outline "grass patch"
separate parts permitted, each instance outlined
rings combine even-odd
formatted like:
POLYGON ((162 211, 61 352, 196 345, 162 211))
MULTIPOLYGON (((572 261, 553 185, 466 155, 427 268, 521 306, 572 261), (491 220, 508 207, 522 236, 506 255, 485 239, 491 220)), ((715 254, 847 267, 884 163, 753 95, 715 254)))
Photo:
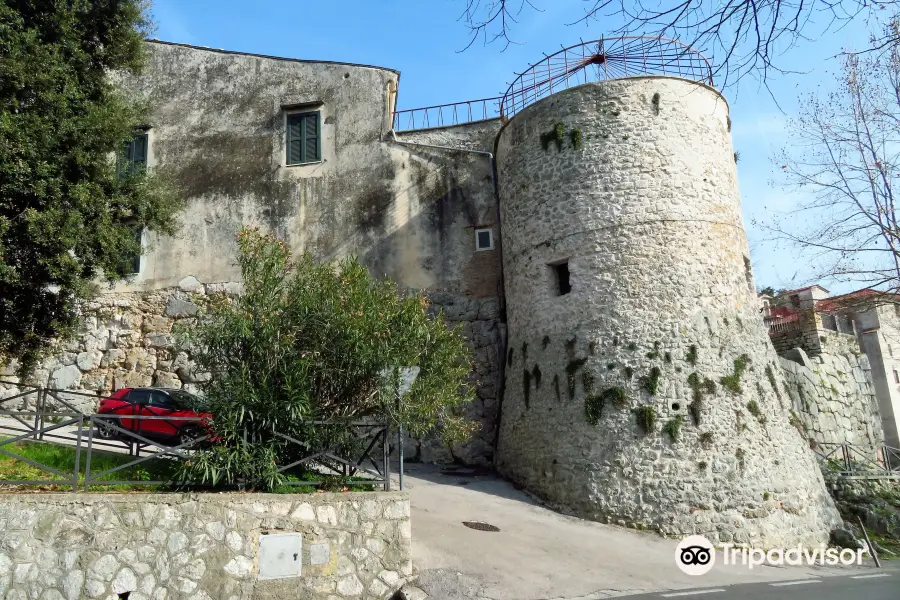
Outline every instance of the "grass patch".
POLYGON ((731 392, 737 394, 742 393, 741 378, 749 365, 751 359, 745 354, 743 354, 735 359, 733 363, 734 369, 732 375, 723 376, 720 380, 721 385, 731 392))
MULTIPOLYGON (((142 481, 173 481, 176 460, 169 458, 156 458, 103 476, 100 481, 133 481, 137 483, 116 485, 90 485, 87 491, 169 491, 188 488, 171 483, 159 485, 138 483, 142 481)), ((280 485, 273 489, 272 493, 311 493, 319 489, 331 491, 374 491, 376 486, 366 483, 364 478, 330 475, 299 468, 291 471, 285 478, 285 482, 316 481, 319 486, 301 485, 280 485)), ((0 455, 0 481, 33 480, 61 482, 44 484, 5 486, 0 489, 16 490, 65 491, 72 489, 71 484, 51 473, 5 455, 0 455)), ((42 442, 18 442, 2 447, 6 450, 65 473, 74 472, 76 448, 42 442)), ((91 455, 91 467, 92 479, 98 473, 124 465, 137 459, 133 456, 100 451, 93 449, 91 455)), ((84 489, 83 484, 86 465, 86 449, 82 448, 79 469, 80 489, 84 489)), ((201 491, 210 489, 197 486, 194 490, 201 491)))

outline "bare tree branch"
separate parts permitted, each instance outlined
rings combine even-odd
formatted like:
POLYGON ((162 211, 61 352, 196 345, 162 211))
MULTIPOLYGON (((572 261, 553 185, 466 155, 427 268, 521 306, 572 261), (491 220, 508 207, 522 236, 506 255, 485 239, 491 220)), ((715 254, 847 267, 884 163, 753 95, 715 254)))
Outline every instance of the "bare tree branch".
MULTIPOLYGON (((839 89, 826 95, 810 94, 803 98, 801 114, 790 124, 791 145, 778 157, 787 189, 799 193, 800 203, 796 208, 759 225, 770 234, 772 240, 787 243, 810 261, 815 279, 843 282, 893 292, 900 292, 900 227, 893 184, 900 176, 900 48, 896 42, 882 53, 847 54, 842 57, 842 74, 839 89)), ((895 21, 885 28, 884 37, 897 36, 898 25, 895 21)))
MULTIPOLYGON (((782 54, 799 43, 813 39, 826 32, 838 30, 854 20, 871 18, 881 12, 898 4, 900 0, 887 0, 875 3, 870 0, 721 0, 714 2, 695 0, 633 0, 583 0, 584 14, 572 24, 614 16, 624 18, 625 24, 613 33, 620 34, 656 35, 680 40, 707 54, 717 66, 714 74, 721 85, 725 86, 750 73, 764 82, 771 72, 783 72, 777 63, 782 54)), ((550 0, 464 0, 467 6, 461 18, 472 33, 467 49, 480 38, 487 44, 500 40, 507 48, 512 42, 511 31, 524 9, 538 9, 539 3, 550 0)), ((896 45, 899 39, 897 32, 886 30, 882 35, 873 37, 867 50, 877 53, 896 45)), ((551 0, 556 2, 574 2, 574 0, 551 0)))

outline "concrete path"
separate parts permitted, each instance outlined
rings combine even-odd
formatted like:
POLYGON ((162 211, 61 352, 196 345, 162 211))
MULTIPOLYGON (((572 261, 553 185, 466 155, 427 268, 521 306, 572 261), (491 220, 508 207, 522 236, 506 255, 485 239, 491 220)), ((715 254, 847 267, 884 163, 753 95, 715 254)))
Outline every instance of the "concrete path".
POLYGON ((750 570, 745 567, 722 566, 721 554, 712 572, 695 578, 684 574, 675 566, 675 548, 679 540, 667 540, 654 535, 577 519, 551 511, 496 476, 467 469, 452 471, 434 466, 407 464, 405 486, 411 495, 414 563, 419 572, 418 585, 434 600, 545 600, 549 599, 584 600, 650 592, 688 590, 740 584, 829 577, 870 571, 860 568, 784 567, 764 566, 750 570), (476 531, 463 525, 462 521, 482 521, 500 528, 499 532, 476 531))

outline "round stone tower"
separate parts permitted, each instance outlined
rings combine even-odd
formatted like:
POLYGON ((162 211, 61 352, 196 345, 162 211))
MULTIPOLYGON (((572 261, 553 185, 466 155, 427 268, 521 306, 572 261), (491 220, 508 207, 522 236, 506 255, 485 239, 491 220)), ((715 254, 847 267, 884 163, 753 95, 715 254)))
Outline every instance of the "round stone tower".
POLYGON ((673 535, 702 534, 714 541, 773 547, 822 542, 839 520, 815 460, 801 434, 790 423, 790 406, 776 357, 759 314, 741 213, 727 101, 713 88, 691 80, 665 76, 643 76, 589 83, 557 92, 520 109, 499 133, 496 151, 504 248, 505 287, 510 335, 497 462, 500 471, 549 502, 585 517, 673 535))

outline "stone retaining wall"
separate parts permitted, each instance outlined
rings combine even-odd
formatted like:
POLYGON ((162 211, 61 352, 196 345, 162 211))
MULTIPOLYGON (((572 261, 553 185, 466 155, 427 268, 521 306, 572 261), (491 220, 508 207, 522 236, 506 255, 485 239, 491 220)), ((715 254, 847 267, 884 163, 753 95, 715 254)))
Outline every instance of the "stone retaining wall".
MULTIPOLYGON (((209 380, 211 374, 197 371, 189 353, 178 349, 173 329, 177 324, 186 325, 196 320, 197 315, 213 301, 241 293, 242 285, 234 282, 205 284, 192 277, 185 277, 176 288, 153 291, 103 294, 87 306, 84 330, 72 341, 59 345, 24 383, 79 393, 61 395, 67 402, 86 412, 95 412, 100 398, 122 387, 154 386, 183 389, 200 394, 199 384, 209 380)), ((434 312, 442 309, 449 326, 460 325, 473 355, 473 377, 477 381, 475 401, 466 407, 466 414, 477 426, 470 440, 449 448, 440 439, 432 437, 421 440, 409 440, 405 452, 408 459, 437 463, 491 464, 499 407, 501 336, 502 327, 500 301, 495 297, 479 298, 447 291, 428 291, 434 312)), ((22 392, 11 364, 1 378, 13 385, 0 384, 0 400, 22 392)), ((35 395, 24 396, 18 405, 5 408, 34 409, 35 395)), ((48 396, 49 404, 53 408, 53 398, 48 396)))
POLYGON ((870 449, 874 458, 876 450, 885 443, 877 402, 871 378, 871 367, 866 356, 857 351, 838 354, 822 354, 809 358, 802 349, 796 348, 779 358, 786 387, 793 409, 801 422, 804 436, 819 443, 836 444, 849 443, 870 449))
POLYGON ((292 495, 252 494, 0 494, 0 597, 9 600, 76 600, 84 598, 144 600, 270 600, 302 598, 383 599, 395 593, 412 573, 410 553, 410 512, 408 494, 399 492, 292 495), (295 557, 259 554, 260 540, 271 534, 299 533, 301 552, 295 557), (299 568, 299 576, 265 580, 268 567, 286 562, 299 568))

